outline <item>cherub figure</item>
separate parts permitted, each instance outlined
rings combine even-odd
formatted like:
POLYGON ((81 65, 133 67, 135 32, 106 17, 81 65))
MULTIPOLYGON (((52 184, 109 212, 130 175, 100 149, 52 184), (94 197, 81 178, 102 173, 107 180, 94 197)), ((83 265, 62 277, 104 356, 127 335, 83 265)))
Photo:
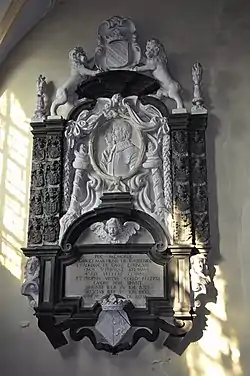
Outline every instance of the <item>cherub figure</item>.
POLYGON ((94 232, 104 243, 113 244, 126 244, 131 236, 136 234, 140 229, 140 227, 138 223, 128 221, 123 224, 116 218, 110 218, 105 224, 102 222, 97 222, 90 226, 90 230, 94 232))
POLYGON ((66 104, 69 100, 70 96, 73 96, 78 85, 83 81, 86 76, 95 76, 100 71, 94 70, 89 69, 89 62, 86 54, 82 47, 74 47, 69 53, 70 72, 70 76, 68 80, 59 88, 56 93, 56 97, 51 106, 50 112, 52 116, 57 115, 57 110, 59 106, 66 104))
POLYGON ((155 79, 159 82, 160 88, 157 93, 157 95, 161 100, 163 96, 164 97, 169 97, 175 101, 178 109, 184 108, 183 102, 180 93, 181 88, 179 83, 174 80, 170 74, 167 65, 167 59, 165 50, 162 44, 156 39, 152 39, 147 41, 145 54, 146 58, 146 64, 132 69, 138 72, 150 71, 155 79))
POLYGON ((197 295, 202 293, 205 294, 206 292, 206 285, 211 282, 211 279, 208 272, 207 260, 205 255, 201 254, 197 254, 192 256, 191 256, 190 260, 191 266, 190 272, 192 289, 197 295))

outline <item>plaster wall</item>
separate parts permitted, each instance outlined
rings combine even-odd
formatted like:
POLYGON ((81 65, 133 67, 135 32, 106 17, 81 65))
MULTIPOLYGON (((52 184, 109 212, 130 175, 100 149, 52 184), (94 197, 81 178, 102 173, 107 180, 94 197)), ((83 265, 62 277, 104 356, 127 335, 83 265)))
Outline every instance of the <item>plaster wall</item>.
POLYGON ((37 376, 95 375, 110 376, 123 376, 129 374, 139 376, 163 375, 204 376, 237 376, 250 374, 250 351, 248 318, 250 314, 250 275, 249 271, 250 257, 248 246, 250 242, 249 220, 250 216, 250 101, 250 25, 249 20, 250 4, 248 0, 193 0, 187 1, 181 0, 169 1, 155 0, 151 2, 129 0, 122 2, 113 0, 84 2, 79 0, 61 1, 48 16, 19 43, 1 68, 0 77, 0 228, 1 232, 0 267, 0 376, 32 375, 37 376), (24 298, 20 294, 22 259, 18 249, 26 243, 27 218, 32 140, 30 133, 29 121, 35 105, 36 79, 39 73, 43 73, 57 88, 68 76, 68 52, 73 46, 81 45, 86 49, 88 56, 92 56, 96 45, 96 30, 101 21, 117 14, 134 19, 142 47, 148 37, 157 37, 166 47, 170 69, 183 86, 183 95, 188 109, 192 100, 191 66, 198 59, 204 67, 204 95, 209 114, 207 134, 207 148, 212 248, 211 255, 217 269, 216 286, 218 290, 217 304, 210 303, 207 307, 210 311, 205 332, 202 339, 190 345, 181 357, 161 347, 162 338, 154 345, 142 340, 132 351, 115 356, 95 351, 88 340, 54 351, 43 333, 37 328, 36 321, 24 298), (30 325, 22 328, 26 322, 30 325))

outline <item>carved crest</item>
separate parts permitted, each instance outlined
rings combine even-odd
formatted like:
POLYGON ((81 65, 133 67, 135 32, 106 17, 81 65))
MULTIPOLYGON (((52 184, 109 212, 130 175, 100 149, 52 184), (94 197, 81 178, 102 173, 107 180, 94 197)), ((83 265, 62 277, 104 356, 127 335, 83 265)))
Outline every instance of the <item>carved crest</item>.
POLYGON ((134 23, 129 19, 117 16, 116 16, 106 21, 102 22, 98 30, 98 46, 95 52, 95 63, 98 68, 104 71, 124 68, 129 69, 139 63, 141 56, 141 51, 139 46, 136 41, 136 31, 134 23))

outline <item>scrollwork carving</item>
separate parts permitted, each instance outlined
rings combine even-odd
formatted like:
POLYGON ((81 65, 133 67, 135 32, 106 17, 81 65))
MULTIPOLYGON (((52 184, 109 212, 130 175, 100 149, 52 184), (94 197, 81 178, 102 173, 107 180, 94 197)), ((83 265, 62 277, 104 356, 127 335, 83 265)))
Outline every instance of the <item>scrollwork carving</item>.
POLYGON ((69 122, 65 132, 67 143, 64 170, 64 192, 67 211, 61 223, 61 237, 63 233, 62 228, 66 229, 65 225, 76 218, 78 212, 82 214, 98 205, 98 201, 105 190, 111 192, 116 191, 133 193, 135 201, 135 207, 150 214, 158 220, 167 230, 169 217, 172 217, 172 189, 170 159, 170 135, 167 120, 156 107, 150 104, 144 106, 136 96, 122 98, 120 94, 116 94, 111 98, 99 98, 94 108, 88 111, 84 110, 75 121, 69 122), (164 155, 163 152, 163 141, 164 143, 164 155))

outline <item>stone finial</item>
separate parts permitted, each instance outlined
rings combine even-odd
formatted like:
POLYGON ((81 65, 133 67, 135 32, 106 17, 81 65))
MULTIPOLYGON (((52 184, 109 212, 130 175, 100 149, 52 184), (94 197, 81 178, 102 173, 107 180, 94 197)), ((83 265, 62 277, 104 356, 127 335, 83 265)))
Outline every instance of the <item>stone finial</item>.
POLYGON ((40 74, 37 79, 37 89, 36 96, 37 94, 36 106, 33 117, 32 116, 32 121, 41 121, 46 117, 47 113, 47 105, 46 86, 47 86, 46 77, 41 74, 40 74))
POLYGON ((193 91, 193 99, 192 101, 193 105, 191 109, 191 113, 194 114, 207 113, 207 109, 203 106, 204 101, 202 96, 201 89, 201 85, 202 75, 203 71, 202 66, 199 62, 197 62, 193 65, 192 70, 193 91))

